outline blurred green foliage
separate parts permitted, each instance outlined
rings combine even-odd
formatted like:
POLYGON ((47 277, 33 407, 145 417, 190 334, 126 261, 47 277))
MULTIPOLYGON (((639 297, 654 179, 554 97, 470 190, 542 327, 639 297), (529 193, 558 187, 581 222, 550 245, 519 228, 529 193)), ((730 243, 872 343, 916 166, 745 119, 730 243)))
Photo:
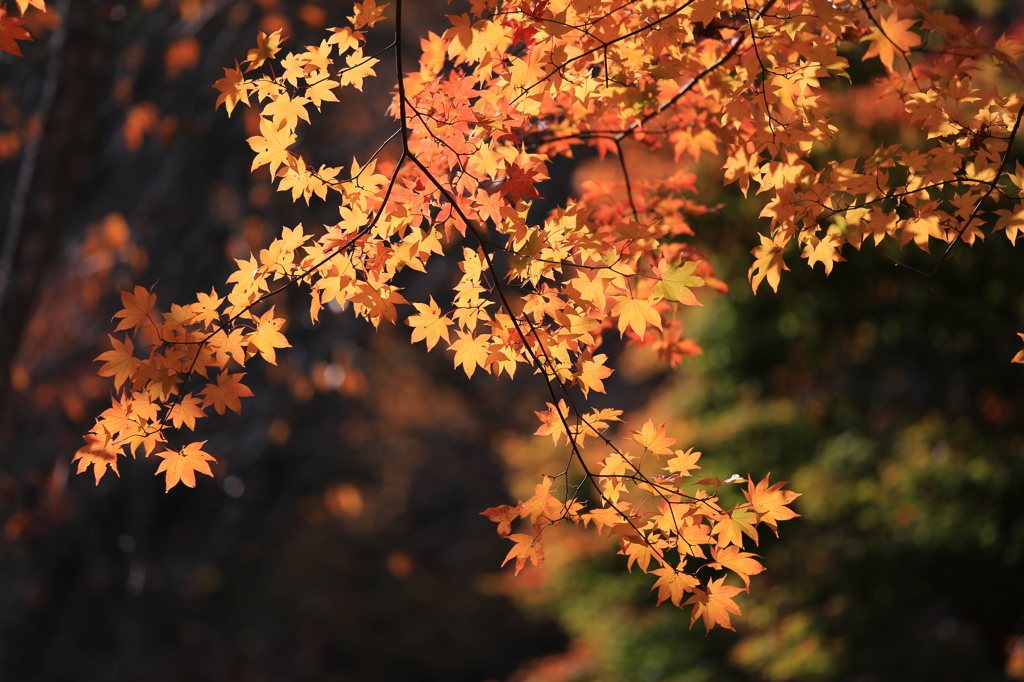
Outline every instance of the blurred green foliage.
POLYGON ((556 612, 567 632, 585 642, 593 661, 579 679, 655 681, 800 680, 1007 680, 1007 649, 1024 630, 1024 518, 1020 504, 1024 487, 1024 366, 1009 364, 1020 342, 1014 332, 1024 329, 1024 255, 997 236, 973 249, 957 245, 932 279, 894 262, 929 272, 942 255, 865 246, 827 276, 791 255, 778 295, 766 289, 754 297, 746 281, 749 217, 741 202, 729 202, 719 215, 697 227, 731 289, 727 296, 705 297, 706 306, 690 316, 690 331, 706 350, 696 363, 683 367, 669 389, 655 397, 654 411, 672 414, 694 437, 683 444, 704 451, 703 473, 724 478, 734 473, 789 481, 802 496, 793 506, 803 517, 781 525, 782 540, 763 534, 759 548, 768 572, 754 578, 751 593, 737 598, 745 616, 736 620, 738 633, 689 631, 689 615, 667 606, 652 610, 647 577, 627 574, 623 560, 611 554, 565 566, 547 584, 556 612))

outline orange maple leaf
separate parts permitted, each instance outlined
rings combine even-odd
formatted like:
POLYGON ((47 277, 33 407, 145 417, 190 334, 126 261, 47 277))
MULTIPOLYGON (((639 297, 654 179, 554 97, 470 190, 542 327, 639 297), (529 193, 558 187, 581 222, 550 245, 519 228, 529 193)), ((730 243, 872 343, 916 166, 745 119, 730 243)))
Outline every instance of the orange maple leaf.
POLYGON ((580 360, 580 370, 575 376, 578 384, 586 397, 591 389, 601 393, 605 392, 603 380, 609 377, 614 371, 604 364, 607 360, 607 355, 603 354, 599 354, 590 358, 584 357, 580 360))
POLYGON ((122 318, 114 331, 138 328, 148 322, 152 323, 149 315, 156 301, 156 295, 141 286, 136 286, 133 293, 125 291, 121 292, 121 298, 124 308, 114 314, 114 318, 122 318))
POLYGON ((239 382, 245 373, 231 374, 225 371, 218 374, 216 384, 211 383, 199 392, 204 395, 203 408, 213 404, 218 414, 225 414, 225 407, 237 413, 241 412, 240 398, 253 396, 252 390, 239 382))
POLYGON ((921 44, 921 37, 910 29, 917 22, 909 19, 900 19, 895 12, 886 17, 883 17, 863 40, 871 42, 863 58, 868 59, 876 55, 890 72, 896 51, 903 53, 921 44))
POLYGON ((352 53, 346 56, 346 62, 347 66, 339 75, 339 82, 341 86, 352 84, 358 90, 362 91, 363 83, 364 78, 375 76, 373 68, 379 61, 378 59, 364 56, 361 48, 356 48, 352 53))
POLYGON ((627 555, 627 570, 631 572, 631 568, 635 562, 644 573, 648 572, 648 567, 652 558, 661 559, 657 552, 651 545, 647 539, 633 534, 628 535, 624 534, 620 536, 620 543, 621 547, 619 554, 627 555))
POLYGON ((773 290, 777 292, 782 270, 789 270, 784 261, 785 246, 763 234, 759 234, 761 245, 754 248, 751 252, 756 259, 749 269, 748 278, 752 286, 752 290, 756 292, 761 282, 766 278, 773 290))
POLYGON ((711 568, 730 570, 738 575, 744 582, 749 592, 750 582, 749 576, 761 573, 765 567, 755 559, 756 555, 741 551, 741 547, 731 545, 723 548, 712 547, 711 551, 715 561, 706 565, 711 568))
POLYGON ((502 564, 503 567, 512 558, 516 558, 515 571, 515 575, 519 574, 528 559, 535 566, 544 562, 544 554, 540 536, 535 536, 524 534, 512 534, 506 537, 516 543, 514 547, 509 552, 502 564))
POLYGON ((521 510, 520 506, 501 505, 487 509, 480 513, 486 516, 489 520, 498 523, 497 532, 501 537, 507 537, 511 530, 511 522, 520 517, 521 510))
POLYGON ((256 347, 263 358, 271 364, 276 365, 276 349, 292 347, 280 330, 286 320, 274 317, 274 307, 272 306, 262 317, 258 318, 256 330, 245 337, 249 344, 256 347))
POLYGON ((196 487, 195 472, 201 473, 213 477, 209 462, 216 461, 214 457, 201 450, 206 441, 201 441, 187 445, 179 451, 171 450, 155 453, 163 459, 155 474, 166 473, 165 486, 165 493, 180 482, 189 487, 196 487))
POLYGON ((756 515, 758 522, 762 522, 769 526, 778 536, 777 521, 786 520, 801 516, 786 506, 802 494, 782 489, 788 481, 779 482, 773 485, 769 484, 770 474, 755 486, 752 480, 748 480, 748 489, 743 492, 749 503, 751 509, 756 515))
POLYGON ((194 429, 195 425, 196 419, 205 416, 201 406, 201 401, 190 393, 184 396, 181 400, 172 406, 168 414, 176 428, 181 428, 182 424, 186 425, 189 429, 194 429))
POLYGON ((677 442, 677 440, 666 436, 666 428, 664 424, 655 427, 652 420, 649 418, 640 431, 635 430, 631 431, 634 440, 657 457, 663 454, 673 454, 670 446, 677 442))
POLYGON ((221 104, 224 104, 229 117, 239 102, 249 105, 249 94, 255 86, 246 81, 237 61, 235 69, 224 68, 225 76, 214 83, 213 87, 219 90, 221 94, 217 98, 215 106, 219 108, 221 104))
POLYGON ((280 44, 282 40, 282 29, 278 29, 268 36, 265 32, 259 32, 257 39, 257 48, 250 49, 244 62, 249 64, 246 73, 262 66, 266 60, 273 59, 280 49, 280 44))
POLYGON ((359 29, 367 26, 372 27, 384 18, 383 11, 389 5, 386 4, 378 6, 374 0, 366 0, 362 3, 356 2, 353 6, 353 15, 347 18, 352 22, 354 29, 359 29))
POLYGON ((534 411, 543 424, 535 431, 534 435, 551 435, 556 446, 561 435, 567 435, 564 422, 562 418, 569 413, 568 408, 564 400, 560 400, 557 410, 553 404, 547 402, 548 410, 542 411, 534 411))
POLYGON ((111 335, 107 335, 114 348, 99 355, 95 360, 106 362, 97 373, 101 376, 114 376, 115 388, 120 389, 121 385, 131 377, 139 367, 141 363, 134 355, 134 347, 131 339, 126 337, 123 343, 111 335))
POLYGON ((529 517, 531 523, 548 523, 558 520, 564 515, 564 504, 553 496, 550 490, 553 481, 548 477, 544 475, 543 482, 535 486, 535 495, 522 504, 521 514, 524 518, 529 517))
MULTIPOLYGON (((600 507, 591 510, 581 515, 585 528, 592 520, 599 533, 606 527, 611 528, 624 523, 622 514, 617 510, 610 507, 600 507)), ((622 501, 617 506, 619 510, 625 510, 629 505, 627 501, 622 501)))
POLYGON ((106 472, 108 466, 118 477, 117 460, 119 448, 113 445, 111 437, 102 427, 98 427, 99 431, 95 430, 83 436, 86 444, 77 451, 72 461, 79 461, 77 473, 81 474, 91 465, 97 486, 106 472))
POLYGON ((674 451, 675 457, 667 461, 665 469, 671 473, 683 476, 689 476, 692 470, 702 468, 696 464, 702 453, 696 452, 691 448, 686 451, 678 450, 674 451))
POLYGON ((742 546, 743 542, 742 536, 746 534, 757 544, 759 540, 757 532, 752 523, 755 519, 751 513, 745 509, 738 509, 717 523, 713 528, 711 533, 718 536, 718 545, 723 547, 731 544, 733 545, 742 546))
POLYGON ((718 580, 709 582, 706 590, 694 589, 694 595, 687 600, 684 605, 693 604, 690 627, 699 618, 703 618, 706 630, 710 631, 716 624, 728 629, 733 630, 729 615, 731 613, 738 616, 742 614, 739 608, 731 598, 743 590, 737 587, 724 585, 725 576, 718 580))
POLYGON ((652 589, 658 588, 657 606, 669 598, 676 607, 682 607, 681 601, 687 592, 692 592, 699 584, 698 580, 691 575, 684 572, 685 560, 676 568, 666 566, 653 570, 653 574, 659 576, 652 589))
POLYGON ((19 57, 24 56, 15 40, 24 40, 33 41, 31 35, 21 26, 24 20, 18 17, 8 16, 5 8, 0 7, 0 50, 19 57))

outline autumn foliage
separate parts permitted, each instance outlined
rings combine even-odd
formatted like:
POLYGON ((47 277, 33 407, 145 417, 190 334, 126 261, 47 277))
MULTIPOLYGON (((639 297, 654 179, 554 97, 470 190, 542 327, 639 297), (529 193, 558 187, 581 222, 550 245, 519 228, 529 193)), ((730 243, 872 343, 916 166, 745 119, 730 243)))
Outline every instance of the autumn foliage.
MULTIPOLYGON (((613 371, 601 342, 610 334, 650 348, 673 367, 700 350, 683 332, 683 309, 699 304, 694 289, 723 289, 705 255, 689 245, 693 219, 717 210, 700 202, 692 169, 700 161, 761 206, 768 230, 754 250, 749 277, 755 292, 764 280, 776 290, 783 271, 799 257, 830 272, 844 250, 887 241, 924 250, 937 246, 936 271, 957 243, 972 245, 1000 231, 1013 243, 1024 226, 1024 168, 1010 156, 1020 126, 1021 42, 985 35, 920 0, 686 0, 472 0, 473 14, 452 16, 448 31, 422 37, 418 64, 402 43, 402 7, 355 2, 348 25, 330 29, 319 45, 289 46, 282 32, 260 33, 254 47, 215 84, 226 115, 250 106, 259 114, 259 134, 250 137, 253 170, 264 168, 293 200, 337 205, 338 222, 322 227, 288 226, 266 249, 239 262, 223 288, 181 304, 159 305, 153 288, 126 292, 99 373, 113 380, 115 394, 75 456, 80 474, 91 468, 97 482, 126 455, 156 455, 167 489, 211 473, 203 442, 178 442, 205 415, 243 409, 245 366, 259 357, 270 364, 289 343, 271 299, 288 288, 307 291, 313 322, 327 305, 343 306, 375 325, 406 320, 412 341, 445 348, 467 376, 537 374, 551 398, 539 412, 539 434, 566 448, 564 471, 541 479, 531 498, 483 512, 513 544, 506 559, 520 569, 544 560, 544 532, 565 521, 614 537, 629 566, 654 575, 658 601, 693 607, 690 621, 728 628, 740 610, 733 599, 763 567, 749 545, 797 514, 787 506, 798 496, 764 473, 754 478, 699 476, 701 453, 683 447, 651 419, 625 425, 622 411, 587 404, 613 371), (312 162, 296 149, 304 126, 315 125, 317 113, 383 70, 396 87, 389 112, 392 135, 376 156, 343 166, 312 162), (588 183, 580 196, 536 221, 527 218, 552 159, 585 145, 619 161, 621 183, 588 183), (861 88, 902 127, 883 144, 842 141, 836 104, 851 91, 851 72, 867 69, 877 77, 861 88), (406 268, 424 273, 442 257, 458 261, 460 273, 449 301, 423 300, 394 280, 406 268), (622 154, 625 144, 672 150, 680 170, 666 177, 638 179, 622 154), (385 51, 368 53, 367 34, 388 31, 398 37, 385 51), (744 494, 738 505, 723 502, 734 485, 744 494)), ((0 49, 17 54, 18 21, 1 15, 0 49)))

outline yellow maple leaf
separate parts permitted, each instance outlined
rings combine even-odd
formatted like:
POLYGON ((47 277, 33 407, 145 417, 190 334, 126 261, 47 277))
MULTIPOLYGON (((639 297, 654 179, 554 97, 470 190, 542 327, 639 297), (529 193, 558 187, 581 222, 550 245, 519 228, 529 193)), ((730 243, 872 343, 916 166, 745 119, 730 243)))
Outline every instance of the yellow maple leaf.
POLYGON ((751 252, 755 257, 755 261, 751 266, 748 272, 748 279, 752 286, 752 290, 756 293, 761 282, 766 278, 773 291, 777 292, 782 270, 789 270, 784 261, 784 255, 785 247, 776 240, 771 239, 760 233, 761 245, 754 248, 751 252))
POLYGON ((285 127, 277 128, 268 118, 260 118, 260 135, 250 137, 246 140, 256 154, 251 166, 251 171, 269 163, 271 176, 276 176, 278 170, 282 164, 288 164, 291 156, 286 148, 295 143, 296 137, 292 129, 285 127))
POLYGON ((459 339, 450 345, 450 349, 455 350, 455 367, 462 366, 468 377, 472 377, 477 367, 485 368, 489 354, 488 343, 491 335, 485 334, 475 337, 472 334, 458 331, 459 339))
POLYGON ((439 307, 431 295, 429 304, 413 303, 418 312, 417 315, 410 316, 407 320, 407 324, 413 328, 411 339, 413 343, 424 340, 429 352, 441 338, 450 343, 448 327, 454 324, 453 322, 442 315, 439 307))
POLYGON ((264 116, 270 116, 273 127, 279 130, 287 130, 292 131, 297 127, 299 118, 309 123, 310 119, 304 105, 311 103, 309 99, 300 96, 291 98, 286 94, 282 94, 264 107, 263 112, 264 116))
POLYGON ((259 32, 257 39, 257 48, 250 49, 244 62, 250 64, 245 71, 248 72, 258 68, 263 65, 266 60, 273 59, 280 49, 280 44, 282 40, 282 29, 278 29, 269 35, 264 32, 259 32))
POLYGON ((618 317, 618 327, 620 334, 624 334, 627 328, 631 328, 638 337, 642 338, 649 324, 661 330, 662 326, 660 316, 648 299, 626 298, 618 302, 612 311, 612 317, 618 317))
POLYGON ((384 18, 383 11, 389 5, 386 4, 378 6, 374 0, 366 0, 362 3, 356 2, 353 6, 353 15, 348 17, 354 29, 359 29, 367 26, 372 27, 384 18))
POLYGON ((274 317, 274 307, 271 307, 262 317, 258 318, 256 330, 245 337, 249 344, 256 347, 265 361, 276 365, 276 349, 292 347, 280 330, 284 323, 284 319, 274 317))
POLYGON ((590 389, 602 393, 606 392, 602 381, 612 374, 613 370, 605 365, 607 357, 604 353, 591 357, 587 356, 581 357, 579 364, 579 371, 574 376, 585 396, 589 394, 590 389))

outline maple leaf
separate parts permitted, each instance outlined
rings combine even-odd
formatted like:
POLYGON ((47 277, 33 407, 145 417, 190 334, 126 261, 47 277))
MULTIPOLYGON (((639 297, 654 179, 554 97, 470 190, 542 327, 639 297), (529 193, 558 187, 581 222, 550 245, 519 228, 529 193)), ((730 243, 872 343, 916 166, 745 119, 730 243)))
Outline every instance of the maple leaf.
POLYGON ((389 5, 386 4, 378 6, 374 0, 366 0, 361 3, 357 2, 353 4, 353 15, 348 17, 354 29, 359 29, 367 26, 372 28, 375 24, 383 19, 383 10, 389 5))
POLYGON ((237 327, 228 333, 214 335, 211 344, 217 356, 216 365, 226 367, 229 358, 237 362, 240 366, 244 366, 247 358, 245 332, 241 327, 237 327))
POLYGON ((239 382, 245 373, 231 374, 225 371, 218 374, 216 384, 211 383, 199 392, 204 395, 203 408, 213 404, 218 414, 224 414, 226 408, 238 413, 242 412, 240 398, 253 396, 252 390, 239 382))
POLYGON ((196 419, 205 415, 201 407, 201 401, 190 393, 184 396, 175 404, 171 408, 168 413, 176 429, 179 428, 184 424, 190 429, 194 429, 196 419))
POLYGON ((123 318, 114 331, 137 328, 148 322, 153 323, 149 316, 156 301, 156 295, 141 286, 136 286, 133 293, 123 291, 121 295, 123 309, 115 313, 114 318, 123 318))
POLYGON ((431 295, 429 304, 413 303, 418 312, 417 315, 410 316, 407 320, 407 324, 413 328, 411 339, 413 343, 418 341, 425 340, 428 351, 432 349, 441 338, 450 343, 448 327, 455 323, 442 315, 439 308, 431 295))
POLYGON ((674 451, 675 457, 667 461, 665 469, 671 473, 681 476, 689 476, 692 469, 701 469, 696 464, 702 454, 699 452, 694 452, 692 448, 686 451, 678 450, 674 451))
POLYGON ((284 93, 263 108, 263 115, 271 117, 272 126, 279 130, 294 130, 298 124, 298 118, 309 123, 309 116, 304 106, 311 102, 308 98, 299 96, 292 98, 284 93))
POLYGON ((716 581, 709 581, 706 590, 694 589, 692 597, 686 601, 683 606, 693 604, 690 628, 698 618, 703 618, 706 631, 710 631, 716 624, 733 631, 729 614, 742 615, 740 609, 731 598, 743 590, 737 587, 724 585, 725 576, 716 581))
POLYGON ((593 509, 581 515, 585 527, 592 521, 599 533, 604 527, 612 528, 623 523, 623 517, 620 511, 628 508, 628 502, 624 501, 617 505, 619 510, 607 507, 593 509))
POLYGON ((346 61, 347 67, 339 74, 339 82, 341 86, 352 85, 361 91, 363 86, 363 79, 374 76, 373 66, 379 62, 376 58, 368 57, 364 57, 361 48, 358 48, 346 57, 346 61))
POLYGON ((514 547, 510 551, 502 563, 502 567, 510 560, 515 558, 515 576, 519 573, 525 565, 528 559, 535 566, 544 562, 544 557, 543 546, 539 535, 535 536, 524 534, 511 534, 506 537, 516 543, 514 547))
POLYGON ((511 530, 511 522, 521 517, 521 510, 520 506, 501 505, 487 509, 480 513, 486 516, 489 520, 498 523, 497 532, 499 536, 504 537, 508 536, 511 530))
POLYGON ((605 365, 608 357, 604 354, 599 354, 589 359, 581 358, 579 371, 575 376, 585 397, 591 389, 602 393, 606 392, 602 381, 612 374, 613 370, 605 365))
POLYGON ((332 33, 327 42, 338 46, 339 53, 343 53, 351 49, 356 49, 365 38, 365 33, 361 31, 354 31, 351 27, 329 28, 332 33))
POLYGON ((789 270, 783 259, 785 249, 784 245, 759 233, 761 244, 750 252, 755 256, 755 261, 751 266, 748 273, 748 278, 755 293, 761 282, 766 278, 773 291, 777 292, 782 270, 789 270))
POLYGON ((201 441, 187 445, 179 451, 171 450, 155 453, 163 459, 156 471, 156 474, 165 473, 165 493, 180 482, 186 486, 194 488, 196 484, 195 474, 198 472, 213 477, 209 464, 216 459, 200 449, 207 441, 201 441))
POLYGON ((781 489, 789 482, 780 482, 773 485, 769 484, 770 473, 762 481, 755 485, 752 480, 748 480, 748 488, 743 492, 748 501, 750 508, 756 515, 758 522, 762 522, 769 526, 778 536, 777 522, 794 518, 801 516, 786 506, 802 494, 781 489))
POLYGON ((244 62, 249 64, 246 70, 247 73, 260 67, 269 59, 273 59, 280 49, 280 44, 283 38, 281 28, 268 35, 264 32, 259 32, 257 39, 257 48, 249 50, 246 58, 244 62))
POLYGON ((712 547, 711 550, 714 561, 707 564, 710 568, 727 569, 737 574, 744 582, 748 591, 750 587, 750 575, 761 573, 765 567, 755 559, 756 555, 741 551, 741 546, 731 545, 723 548, 712 547))
POLYGON ((995 226, 995 230, 1004 230, 1004 233, 1011 243, 1015 244, 1019 232, 1024 232, 1024 202, 1018 202, 1013 210, 1003 209, 996 210, 996 214, 999 216, 995 226))
POLYGON ((273 305, 263 316, 257 319, 257 328, 245 337, 246 341, 252 346, 256 347, 263 359, 272 364, 276 365, 276 349, 292 347, 280 330, 286 320, 274 317, 274 309, 273 305))
POLYGON ((291 154, 286 150, 290 145, 295 143, 296 137, 293 131, 287 127, 277 128, 269 119, 260 118, 260 135, 249 137, 247 141, 256 154, 251 166, 251 171, 269 163, 271 176, 276 176, 279 168, 284 164, 289 164, 291 154))
POLYGON ((631 431, 634 440, 657 457, 663 454, 672 454, 671 445, 678 441, 675 439, 665 436, 666 428, 664 424, 657 427, 654 426, 653 420, 649 419, 639 432, 635 430, 631 431))
POLYGON ((101 428, 97 433, 97 429, 83 436, 86 444, 77 451, 72 461, 79 461, 77 473, 81 474, 91 465, 97 486, 108 468, 118 475, 117 460, 120 448, 112 445, 110 434, 101 428))
POLYGON ((563 419, 569 412, 568 408, 564 400, 560 400, 557 410, 553 404, 547 403, 549 409, 545 411, 536 411, 535 413, 543 424, 536 430, 534 435, 551 435, 555 444, 558 444, 559 436, 564 435, 568 435, 566 431, 563 419))
POLYGON ((30 6, 38 9, 43 12, 46 12, 45 0, 15 0, 20 12, 23 16, 30 6))
POLYGON ((862 59, 868 59, 877 56, 890 72, 896 51, 903 53, 921 44, 921 37, 910 29, 917 22, 909 19, 900 19, 894 11, 890 16, 881 18, 877 26, 873 27, 870 33, 861 40, 870 41, 869 47, 862 59))
POLYGON ((658 588, 657 606, 668 599, 677 607, 682 607, 682 599, 687 592, 691 592, 699 586, 698 579, 684 572, 685 561, 675 568, 666 566, 650 571, 655 575, 659 576, 652 589, 658 588))
POLYGON ((690 287, 699 287, 704 286, 704 279, 692 274, 698 267, 701 261, 689 261, 680 266, 670 265, 663 258, 654 271, 655 276, 659 279, 653 290, 654 294, 670 301, 679 302, 685 305, 702 305, 690 291, 690 287))
POLYGON ((842 243, 836 235, 828 234, 823 238, 813 237, 809 243, 805 246, 803 254, 808 260, 808 264, 812 267, 820 261, 823 265, 827 276, 831 273, 834 263, 844 261, 838 250, 842 243))
POLYGON ((202 323, 208 327, 212 324, 216 323, 220 318, 219 308, 223 301, 223 299, 217 296, 215 291, 211 288, 211 293, 208 295, 201 292, 197 293, 197 303, 192 304, 192 311, 195 316, 197 321, 202 323))
POLYGON ((33 41, 31 35, 21 26, 24 20, 21 18, 8 16, 5 8, 0 7, 0 50, 19 57, 24 56, 15 40, 24 40, 33 41))
POLYGON ((334 89, 340 87, 340 82, 329 79, 325 73, 318 73, 310 76, 310 82, 306 90, 306 95, 319 111, 323 102, 339 102, 338 96, 334 93, 334 89))
POLYGON ((757 544, 759 540, 757 532, 753 525, 754 515, 745 509, 738 509, 718 522, 711 530, 711 535, 718 535, 718 546, 722 547, 730 545, 734 545, 742 547, 744 534, 748 535, 757 544))
POLYGON ((450 344, 450 349, 455 351, 455 367, 462 366, 468 377, 472 377, 477 367, 485 368, 489 354, 488 345, 489 335, 474 336, 469 333, 458 331, 459 338, 455 342, 450 344))
POLYGON ((554 497, 550 490, 553 481, 545 475, 542 483, 535 485, 535 495, 522 504, 521 514, 524 518, 529 517, 531 523, 536 524, 544 522, 549 523, 560 519, 563 515, 564 507, 563 503, 554 497))
POLYGON ((105 362, 98 372, 99 376, 114 376, 115 388, 119 389, 124 382, 131 378, 140 365, 140 361, 134 357, 134 346, 131 340, 126 337, 123 343, 111 335, 107 335, 114 349, 100 354, 95 360, 105 362))
POLYGON ((620 334, 624 334, 626 329, 630 328, 639 337, 643 337, 649 324, 661 329, 662 328, 660 316, 649 300, 630 297, 619 301, 612 311, 612 317, 618 316, 618 327, 620 334))
POLYGON ((621 548, 619 553, 627 556, 627 570, 631 572, 631 568, 635 562, 644 573, 648 572, 648 567, 652 558, 661 560, 657 552, 652 546, 650 542, 645 538, 634 535, 630 536, 622 535, 620 537, 621 548))
POLYGON ((214 83, 213 87, 220 91, 215 105, 218 109, 224 103, 229 118, 238 102, 249 105, 249 93, 254 89, 254 85, 246 81, 237 61, 235 69, 224 68, 225 76, 214 83))

